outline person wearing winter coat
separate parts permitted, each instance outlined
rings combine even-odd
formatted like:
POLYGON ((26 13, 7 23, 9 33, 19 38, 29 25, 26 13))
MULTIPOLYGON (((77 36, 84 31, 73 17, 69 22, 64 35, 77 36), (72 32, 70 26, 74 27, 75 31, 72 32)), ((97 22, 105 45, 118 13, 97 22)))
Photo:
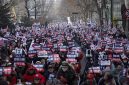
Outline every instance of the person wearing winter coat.
POLYGON ((95 74, 91 73, 88 73, 87 76, 86 80, 84 82, 83 81, 81 85, 97 85, 95 78, 95 74))
POLYGON ((17 83, 17 75, 15 71, 12 71, 11 75, 7 78, 9 78, 9 85, 16 85, 17 83))
POLYGON ((122 70, 119 76, 119 81, 121 85, 128 85, 129 83, 129 68, 122 70))
POLYGON ((6 79, 7 78, 3 76, 1 77, 0 78, 0 85, 9 85, 6 79))
POLYGON ((105 72, 103 77, 101 78, 100 79, 98 85, 116 85, 115 79, 114 79, 112 74, 109 72, 105 72))
POLYGON ((57 73, 57 79, 59 79, 63 84, 72 85, 76 85, 74 84, 76 77, 75 71, 71 68, 73 67, 69 67, 71 66, 66 62, 63 62, 57 73))
POLYGON ((29 68, 23 76, 24 83, 25 82, 33 82, 34 78, 34 76, 37 72, 35 68, 31 67, 32 68, 29 68))
POLYGON ((46 80, 44 76, 43 76, 39 73, 38 73, 34 75, 34 79, 32 85, 45 85, 46 80))

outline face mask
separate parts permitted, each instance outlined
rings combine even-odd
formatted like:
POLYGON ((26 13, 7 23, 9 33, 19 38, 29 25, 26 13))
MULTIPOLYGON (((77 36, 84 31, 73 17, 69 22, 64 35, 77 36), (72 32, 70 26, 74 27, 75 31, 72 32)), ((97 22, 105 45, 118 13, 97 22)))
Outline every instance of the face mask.
POLYGON ((68 69, 68 67, 63 67, 62 69, 65 73, 68 69))
POLYGON ((34 80, 34 83, 37 84, 38 84, 40 80, 36 80, 38 79, 34 80))
POLYGON ((49 68, 48 71, 52 73, 54 70, 53 68, 49 68))
POLYGON ((29 71, 29 73, 31 76, 34 72, 33 71, 29 71))

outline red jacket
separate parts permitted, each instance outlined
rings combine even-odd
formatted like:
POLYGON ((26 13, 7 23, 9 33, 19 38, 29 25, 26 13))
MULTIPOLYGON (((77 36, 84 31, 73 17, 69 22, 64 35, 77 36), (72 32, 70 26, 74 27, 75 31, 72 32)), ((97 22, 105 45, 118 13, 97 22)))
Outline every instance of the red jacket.
POLYGON ((38 72, 35 68, 29 68, 27 71, 27 72, 31 69, 35 69, 36 73, 37 74, 34 74, 30 75, 26 73, 26 75, 25 73, 23 77, 24 81, 25 82, 32 82, 33 83, 35 78, 39 78, 40 80, 40 85, 43 84, 45 84, 46 80, 44 76, 43 76, 39 73, 38 72))
POLYGON ((80 73, 81 69, 81 64, 79 62, 75 67, 75 69, 76 73, 80 73))
POLYGON ((16 85, 17 84, 17 80, 16 77, 13 77, 9 85, 16 85))
POLYGON ((25 75, 23 76, 24 82, 33 82, 34 78, 34 75, 23 74, 25 75))
POLYGON ((38 73, 34 75, 34 80, 36 78, 40 79, 40 80, 39 84, 36 85, 38 85, 45 84, 46 80, 46 78, 39 73, 38 73))
POLYGON ((36 74, 29 75, 28 73, 30 69, 34 69, 36 72, 37 74, 37 70, 33 67, 30 67, 26 72, 23 77, 25 83, 26 82, 33 82, 34 78, 34 75, 36 74))

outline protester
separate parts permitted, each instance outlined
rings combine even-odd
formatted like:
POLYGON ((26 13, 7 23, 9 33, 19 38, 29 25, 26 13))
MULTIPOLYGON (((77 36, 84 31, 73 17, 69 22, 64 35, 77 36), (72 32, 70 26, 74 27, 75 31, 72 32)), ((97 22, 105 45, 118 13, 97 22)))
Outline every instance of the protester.
POLYGON ((24 27, 19 27, 15 30, 15 34, 7 33, 1 37, 0 44, 0 75, 4 75, 2 76, 8 78, 4 80, 2 78, 1 81, 10 85, 21 84, 25 83, 35 85, 64 85, 62 84, 75 85, 79 84, 82 85, 96 85, 98 82, 98 85, 103 85, 107 84, 114 85, 124 85, 128 84, 128 76, 129 46, 129 42, 124 33, 125 32, 115 28, 111 29, 110 26, 103 26, 103 30, 102 28, 101 31, 99 26, 92 26, 92 24, 88 24, 80 23, 76 22, 72 25, 67 24, 67 22, 62 22, 58 23, 48 23, 48 25, 45 29, 41 26, 37 27, 33 26, 29 29, 24 27), (105 72, 103 76, 102 75, 103 72, 105 72))
POLYGON ((62 64, 57 74, 57 78, 64 84, 72 85, 76 85, 74 84, 76 77, 76 75, 72 67, 71 68, 67 62, 62 62, 62 64))
POLYGON ((115 79, 114 79, 112 74, 109 72, 105 72, 104 75, 100 80, 98 84, 99 85, 116 85, 115 79))

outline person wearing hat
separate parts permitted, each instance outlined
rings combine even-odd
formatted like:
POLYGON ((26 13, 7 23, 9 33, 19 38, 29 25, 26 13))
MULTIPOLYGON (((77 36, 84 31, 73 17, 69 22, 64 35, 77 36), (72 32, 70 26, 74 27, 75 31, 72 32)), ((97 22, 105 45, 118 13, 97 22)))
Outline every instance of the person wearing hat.
POLYGON ((56 79, 56 75, 55 70, 53 66, 53 65, 50 64, 48 67, 47 71, 45 72, 47 80, 46 85, 59 85, 57 84, 62 85, 60 81, 56 79))
POLYGON ((0 78, 0 85, 9 85, 5 77, 3 76, 1 77, 0 78))
POLYGON ((11 75, 8 77, 9 81, 9 85, 16 85, 18 77, 17 78, 17 74, 16 71, 12 70, 11 75))
POLYGON ((24 83, 25 82, 33 82, 34 76, 37 72, 37 70, 33 67, 29 67, 31 68, 28 68, 26 72, 23 76, 24 83))
POLYGON ((75 84, 74 84, 76 77, 76 76, 75 72, 71 66, 70 68, 70 65, 65 61, 63 62, 62 63, 62 64, 57 73, 57 79, 58 79, 64 84, 73 85, 77 85, 75 84))
POLYGON ((97 85, 96 81, 95 80, 95 74, 88 72, 88 74, 86 74, 86 78, 84 82, 81 83, 81 85, 97 85))
POLYGON ((34 75, 34 79, 32 85, 45 85, 46 80, 44 76, 43 76, 39 73, 38 73, 34 75))
POLYGON ((101 78, 100 79, 98 83, 98 85, 116 85, 116 82, 112 74, 110 73, 112 72, 107 71, 103 74, 105 75, 101 78))

